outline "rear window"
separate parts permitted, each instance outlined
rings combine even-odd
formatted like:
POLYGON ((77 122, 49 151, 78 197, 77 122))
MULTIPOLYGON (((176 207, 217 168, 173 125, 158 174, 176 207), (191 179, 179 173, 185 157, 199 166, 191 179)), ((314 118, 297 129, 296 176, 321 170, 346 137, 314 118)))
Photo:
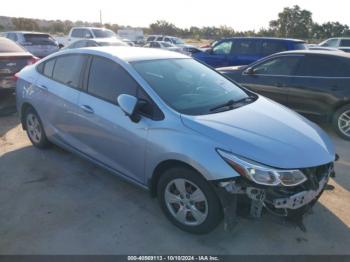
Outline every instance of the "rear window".
POLYGON ((96 38, 105 38, 114 37, 115 35, 115 33, 114 32, 110 30, 100 29, 92 29, 93 33, 94 34, 96 38))
POLYGON ((8 39, 0 37, 0 53, 15 52, 25 52, 23 48, 22 48, 18 45, 12 41, 8 39))
POLYGON ((26 43, 30 43, 32 45, 53 45, 53 46, 57 45, 56 41, 49 35, 43 34, 24 34, 24 38, 26 43))

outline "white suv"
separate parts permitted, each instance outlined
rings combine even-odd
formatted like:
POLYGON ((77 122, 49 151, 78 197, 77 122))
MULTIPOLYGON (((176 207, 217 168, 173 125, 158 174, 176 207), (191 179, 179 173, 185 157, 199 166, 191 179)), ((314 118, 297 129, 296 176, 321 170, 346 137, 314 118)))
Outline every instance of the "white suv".
POLYGON ((103 28, 89 27, 73 27, 70 31, 68 37, 68 43, 65 44, 69 44, 74 42, 78 40, 86 39, 105 38, 117 38, 117 35, 111 30, 103 28))

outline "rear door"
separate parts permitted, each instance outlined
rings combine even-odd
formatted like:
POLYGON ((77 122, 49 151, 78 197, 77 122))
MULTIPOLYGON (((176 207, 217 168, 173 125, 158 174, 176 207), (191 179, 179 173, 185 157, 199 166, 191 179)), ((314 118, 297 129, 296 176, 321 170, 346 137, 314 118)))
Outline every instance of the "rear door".
POLYGON ((350 77, 350 66, 349 59, 328 55, 313 54, 315 55, 308 54, 302 60, 291 85, 288 100, 288 106, 301 113, 317 117, 326 117, 332 112, 332 108, 339 100, 344 98, 346 93, 349 88, 348 84, 350 77))
POLYGON ((241 78, 241 83, 246 87, 251 90, 274 100, 278 102, 286 105, 288 100, 288 95, 290 86, 292 82, 295 71, 302 57, 298 55, 288 55, 283 56, 277 56, 264 61, 254 66, 249 70, 244 71, 241 78))
POLYGON ((73 147, 79 147, 80 145, 75 138, 77 133, 79 132, 79 127, 77 124, 77 115, 79 112, 78 100, 82 83, 82 73, 86 64, 88 56, 79 54, 71 54, 57 57, 49 60, 44 63, 42 68, 39 69, 41 74, 37 81, 37 86, 41 91, 40 96, 41 102, 37 103, 42 107, 37 110, 43 114, 42 118, 46 121, 47 135, 52 137, 57 140, 73 147))
POLYGON ((79 129, 79 134, 76 135, 81 145, 78 149, 83 149, 84 153, 116 171, 139 182, 144 183, 143 171, 144 169, 144 159, 147 135, 147 131, 150 121, 149 119, 142 117, 140 121, 136 123, 131 121, 117 105, 117 97, 121 94, 137 95, 138 85, 134 79, 119 65, 115 62, 106 58, 94 56, 91 61, 86 83, 86 91, 82 93, 79 99, 79 104, 80 110, 78 114, 79 118, 77 122, 79 129))

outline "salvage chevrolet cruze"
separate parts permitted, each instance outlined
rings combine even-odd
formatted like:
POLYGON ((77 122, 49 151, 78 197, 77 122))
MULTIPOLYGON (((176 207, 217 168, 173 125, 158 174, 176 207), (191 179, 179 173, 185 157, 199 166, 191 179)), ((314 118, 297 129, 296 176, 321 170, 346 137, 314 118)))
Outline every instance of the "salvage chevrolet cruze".
POLYGON ((301 217, 317 200, 323 191, 329 178, 333 174, 334 148, 328 136, 317 126, 296 113, 264 97, 242 88, 208 67, 182 54, 160 50, 123 47, 99 47, 63 51, 47 57, 37 64, 27 67, 18 74, 17 89, 17 105, 23 127, 34 146, 44 148, 53 143, 73 152, 150 191, 153 196, 157 196, 162 209, 171 222, 183 230, 193 233, 206 233, 214 229, 224 216, 226 225, 234 224, 242 199, 248 200, 250 216, 259 217, 264 210, 283 217, 301 217))

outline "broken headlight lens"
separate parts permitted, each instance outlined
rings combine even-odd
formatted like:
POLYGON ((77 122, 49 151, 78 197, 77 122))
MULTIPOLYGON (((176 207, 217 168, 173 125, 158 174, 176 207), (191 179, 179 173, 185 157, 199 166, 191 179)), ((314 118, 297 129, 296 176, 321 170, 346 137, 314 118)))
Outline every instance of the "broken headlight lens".
POLYGON ((236 156, 228 152, 218 149, 217 151, 222 158, 237 172, 242 176, 258 184, 264 185, 275 186, 279 185, 288 186, 295 186, 301 184, 307 180, 306 176, 299 170, 291 170, 277 169, 273 168, 245 159, 236 156))

